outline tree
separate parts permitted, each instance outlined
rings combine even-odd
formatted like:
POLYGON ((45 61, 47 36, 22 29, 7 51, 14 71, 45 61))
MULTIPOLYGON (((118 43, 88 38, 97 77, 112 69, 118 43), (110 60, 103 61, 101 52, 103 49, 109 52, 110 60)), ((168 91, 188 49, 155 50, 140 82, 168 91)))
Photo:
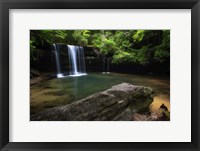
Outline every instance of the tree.
POLYGON ((170 31, 168 30, 163 30, 163 34, 162 43, 159 45, 155 47, 155 52, 154 56, 155 60, 159 61, 161 63, 169 59, 170 53, 170 44, 169 46, 170 42, 170 31))
POLYGON ((31 30, 30 48, 31 52, 31 61, 35 61, 37 60, 36 56, 36 52, 38 48, 45 49, 49 49, 55 43, 62 43, 66 44, 86 46, 90 45, 98 49, 103 57, 112 58, 112 63, 117 64, 123 63, 125 62, 129 63, 133 63, 145 65, 158 62, 158 63, 169 62, 170 50, 170 30, 31 30))
POLYGON ((73 37, 75 41, 78 45, 87 46, 88 44, 88 40, 90 36, 90 31, 88 30, 75 30, 73 34, 73 37))

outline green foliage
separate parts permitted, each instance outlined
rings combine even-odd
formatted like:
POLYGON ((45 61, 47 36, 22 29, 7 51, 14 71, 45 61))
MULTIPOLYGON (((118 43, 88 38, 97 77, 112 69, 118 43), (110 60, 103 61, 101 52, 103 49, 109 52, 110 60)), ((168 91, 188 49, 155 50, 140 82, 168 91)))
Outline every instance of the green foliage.
POLYGON ((74 38, 76 43, 79 45, 87 46, 88 44, 88 40, 90 36, 90 31, 88 30, 75 30, 73 34, 73 38, 74 38))
POLYGON ((128 33, 130 32, 126 31, 117 31, 114 35, 114 39, 118 45, 119 48, 123 50, 124 50, 128 49, 131 45, 131 44, 129 40, 130 35, 128 33))
POLYGON ((111 58, 113 64, 118 64, 126 62, 140 64, 145 65, 157 62, 160 63, 164 62, 169 61, 170 51, 170 30, 31 30, 30 48, 31 56, 31 61, 37 61, 37 54, 36 52, 38 48, 42 49, 47 48, 51 50, 53 43, 62 43, 75 45, 88 46, 88 45, 98 49, 103 57, 107 57, 111 58))
POLYGON ((137 30, 133 36, 132 35, 134 42, 141 42, 142 41, 144 36, 145 36, 145 30, 137 30))
POLYGON ((148 50, 149 52, 149 47, 147 46, 143 46, 142 48, 137 51, 136 59, 137 63, 139 63, 145 65, 149 63, 149 54, 148 50))
POLYGON ((35 51, 36 46, 34 45, 34 41, 30 40, 30 58, 31 62, 36 62, 37 60, 37 58, 34 53, 35 51))
POLYGON ((159 45, 155 47, 155 51, 154 58, 158 61, 162 63, 163 62, 169 58, 170 54, 170 44, 169 46, 170 40, 170 31, 168 30, 164 30, 163 32, 163 36, 162 43, 159 45))
POLYGON ((41 48, 47 45, 52 45, 54 43, 65 43, 66 41, 67 32, 64 30, 31 30, 31 41, 34 41, 36 47, 40 47, 41 48))
POLYGON ((112 57, 112 56, 116 50, 116 43, 113 36, 112 37, 112 33, 109 31, 108 31, 104 33, 104 30, 102 33, 98 33, 94 35, 93 39, 92 44, 99 49, 102 54, 102 55, 110 57, 112 57))
POLYGON ((58 40, 62 41, 66 38, 67 34, 65 31, 55 30, 57 31, 53 31, 55 32, 55 36, 57 39, 58 40))
POLYGON ((117 64, 125 62, 134 63, 145 65, 149 63, 149 54, 148 50, 149 52, 148 46, 143 46, 142 48, 138 50, 134 49, 131 49, 131 52, 129 48, 129 51, 121 51, 123 50, 117 52, 113 57, 113 63, 116 63, 117 64))
POLYGON ((95 33, 92 37, 92 45, 100 50, 101 50, 103 44, 102 41, 103 37, 101 33, 95 33))
POLYGON ((134 58, 135 54, 133 53, 131 53, 123 51, 118 51, 118 52, 114 54, 112 62, 116 64, 119 64, 125 62, 131 62, 135 61, 135 56, 134 58))
POLYGON ((34 41, 30 40, 30 47, 31 49, 35 49, 37 47, 34 45, 34 41))

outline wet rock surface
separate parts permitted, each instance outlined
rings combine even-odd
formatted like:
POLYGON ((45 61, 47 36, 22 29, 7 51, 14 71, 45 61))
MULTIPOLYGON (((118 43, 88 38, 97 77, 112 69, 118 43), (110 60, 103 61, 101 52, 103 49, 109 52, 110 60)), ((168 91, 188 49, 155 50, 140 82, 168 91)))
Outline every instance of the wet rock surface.
POLYGON ((48 74, 42 74, 36 77, 31 78, 30 80, 30 84, 31 86, 37 84, 38 84, 43 81, 46 81, 54 78, 54 76, 51 76, 53 75, 46 73, 48 74))
POLYGON ((146 110, 153 101, 153 90, 147 87, 139 86, 132 85, 128 83, 123 83, 113 86, 109 89, 105 90, 106 91, 96 93, 78 101, 67 105, 51 108, 41 112, 35 114, 31 116, 31 121, 127 121, 134 120, 133 115, 144 110, 146 110))
POLYGON ((157 112, 153 112, 149 114, 146 114, 134 113, 132 119, 134 121, 170 121, 170 112, 169 112, 167 107, 163 104, 162 104, 157 112))

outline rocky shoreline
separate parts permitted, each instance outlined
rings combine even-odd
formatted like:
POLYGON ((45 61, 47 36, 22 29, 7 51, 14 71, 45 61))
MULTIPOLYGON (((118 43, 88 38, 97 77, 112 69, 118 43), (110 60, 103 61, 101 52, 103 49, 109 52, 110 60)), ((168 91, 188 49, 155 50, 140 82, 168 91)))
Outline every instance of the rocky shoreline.
POLYGON ((152 121, 159 120, 164 116, 163 112, 159 112, 155 114, 149 113, 147 115, 145 112, 148 110, 149 105, 153 102, 153 97, 154 91, 150 88, 141 86, 137 86, 127 83, 121 83, 110 88, 102 92, 99 92, 78 101, 68 105, 60 106, 52 108, 46 110, 35 114, 31 116, 31 121, 134 121, 143 121, 148 120, 152 121), (144 113, 145 115, 141 114, 144 113))

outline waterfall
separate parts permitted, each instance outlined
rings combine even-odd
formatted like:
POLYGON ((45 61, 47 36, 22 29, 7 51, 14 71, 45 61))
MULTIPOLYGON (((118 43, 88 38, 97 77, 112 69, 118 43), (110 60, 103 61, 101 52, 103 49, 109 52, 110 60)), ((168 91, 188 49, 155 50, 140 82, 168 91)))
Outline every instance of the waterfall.
POLYGON ((76 50, 76 46, 72 46, 68 45, 68 51, 70 66, 71 70, 70 73, 71 75, 75 75, 78 74, 77 65, 77 59, 76 50))
POLYGON ((85 74, 86 74, 85 62, 85 58, 84 51, 83 47, 80 46, 80 47, 77 46, 78 51, 78 55, 79 59, 78 58, 79 61, 80 73, 85 74))
POLYGON ((63 74, 61 73, 60 60, 60 53, 58 45, 54 44, 53 43, 54 48, 55 52, 54 50, 56 63, 57 71, 57 76, 58 78, 63 77, 63 74))
POLYGON ((53 44, 56 63, 57 71, 57 78, 61 78, 66 76, 66 73, 69 73, 69 76, 78 76, 87 75, 86 72, 85 61, 84 48, 81 46, 65 45, 57 44, 53 44), (60 61, 61 56, 60 52, 62 49, 62 52, 64 47, 64 50, 67 50, 69 62, 66 62, 66 65, 69 65, 69 71, 62 72, 61 69, 61 59, 60 61), (64 72, 65 74, 65 75, 63 74, 64 72))
POLYGON ((79 46, 67 45, 68 47, 69 64, 70 66, 70 76, 77 76, 86 75, 85 60, 84 54, 84 50, 83 47, 79 46))

